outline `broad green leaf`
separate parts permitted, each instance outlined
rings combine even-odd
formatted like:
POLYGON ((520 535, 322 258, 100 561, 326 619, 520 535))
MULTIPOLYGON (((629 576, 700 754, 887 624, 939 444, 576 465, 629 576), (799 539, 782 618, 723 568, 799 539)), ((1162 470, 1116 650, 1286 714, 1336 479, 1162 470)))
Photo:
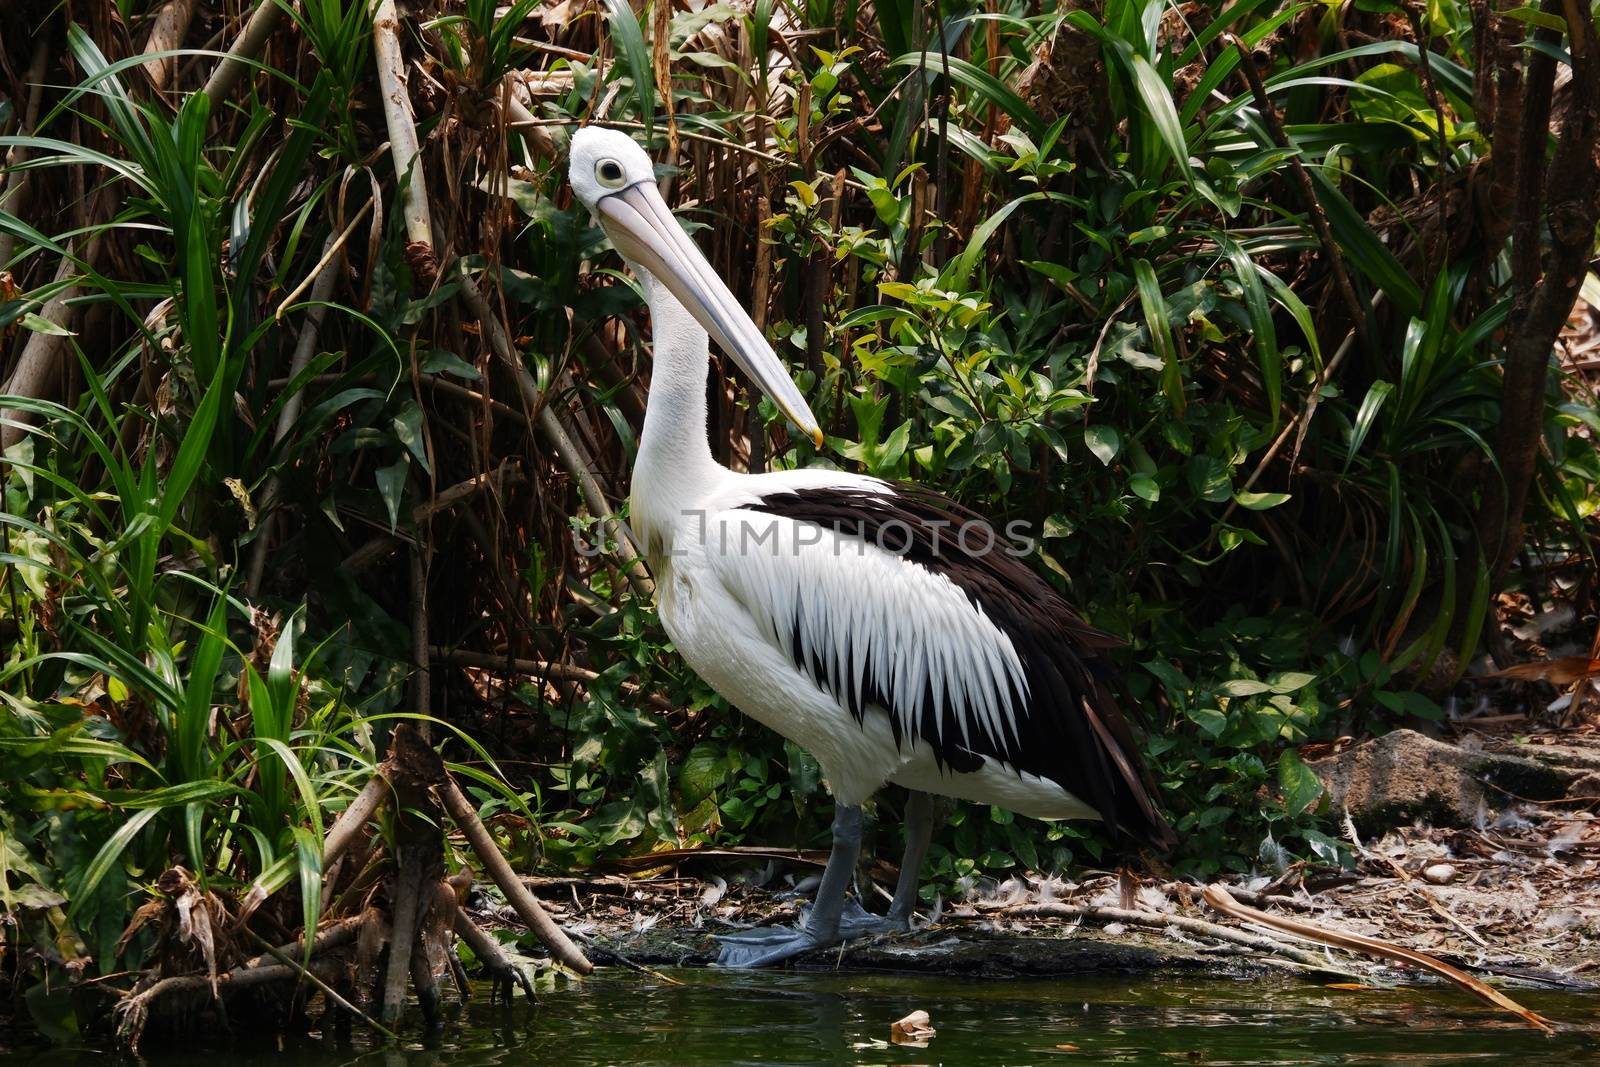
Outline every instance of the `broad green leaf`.
POLYGON ((1120 435, 1114 427, 1103 424, 1094 424, 1085 429, 1085 444, 1103 465, 1109 465, 1119 452, 1121 445, 1120 435))
POLYGON ((1233 498, 1238 505, 1249 510, 1266 510, 1280 505, 1290 499, 1290 494, 1279 492, 1252 492, 1240 491, 1235 493, 1233 498))
POLYGON ((1314 806, 1322 796, 1324 790, 1321 782, 1292 749, 1285 749, 1280 756, 1277 767, 1279 786, 1283 793, 1286 807, 1291 817, 1298 817, 1314 806))

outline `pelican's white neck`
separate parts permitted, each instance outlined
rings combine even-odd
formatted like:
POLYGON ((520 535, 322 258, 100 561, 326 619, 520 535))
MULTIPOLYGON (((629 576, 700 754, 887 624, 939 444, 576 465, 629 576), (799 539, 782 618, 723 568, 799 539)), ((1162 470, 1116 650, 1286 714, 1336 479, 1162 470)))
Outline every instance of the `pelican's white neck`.
POLYGON ((635 527, 647 527, 663 536, 676 523, 677 513, 695 508, 697 500, 727 472, 713 458, 709 447, 707 419, 708 335, 676 298, 647 271, 633 265, 647 295, 651 318, 653 366, 645 419, 630 491, 635 527))

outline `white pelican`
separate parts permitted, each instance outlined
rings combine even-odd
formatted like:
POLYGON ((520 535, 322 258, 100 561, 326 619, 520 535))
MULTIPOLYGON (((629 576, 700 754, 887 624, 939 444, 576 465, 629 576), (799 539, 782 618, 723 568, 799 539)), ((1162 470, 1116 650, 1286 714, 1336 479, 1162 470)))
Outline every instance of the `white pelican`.
POLYGON ((654 370, 631 489, 631 527, 654 574, 660 621, 685 661, 731 704, 805 748, 817 758, 836 802, 832 849, 814 905, 798 929, 762 929, 723 937, 721 964, 758 967, 877 929, 907 926, 932 825, 931 793, 963 798, 1046 819, 1102 819, 1123 837, 1162 847, 1173 835, 1158 811, 1128 727, 1103 682, 1109 670, 1101 652, 1116 640, 1086 625, 1050 586, 1007 551, 976 516, 930 490, 833 470, 807 469, 752 475, 731 472, 712 459, 707 433, 708 333, 797 427, 821 444, 819 425, 786 370, 753 322, 674 218, 657 188, 650 158, 624 133, 586 126, 572 137, 569 183, 639 278, 652 316, 654 370), (846 899, 860 847, 863 802, 888 781, 911 789, 905 857, 888 919, 874 918, 846 899))

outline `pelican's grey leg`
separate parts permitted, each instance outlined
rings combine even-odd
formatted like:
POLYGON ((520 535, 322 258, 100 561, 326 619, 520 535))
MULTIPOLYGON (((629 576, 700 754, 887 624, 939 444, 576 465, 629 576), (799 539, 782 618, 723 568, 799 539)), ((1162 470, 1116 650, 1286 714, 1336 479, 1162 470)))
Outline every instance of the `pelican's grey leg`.
POLYGON ((840 920, 844 910, 847 889, 853 878, 862 836, 862 812, 860 808, 836 803, 831 851, 814 904, 799 928, 779 927, 750 930, 717 937, 721 946, 717 964, 725 967, 752 968, 774 965, 813 949, 835 944, 840 940, 840 920))
POLYGON ((863 815, 861 807, 851 807, 836 803, 831 852, 811 911, 804 924, 805 931, 823 945, 830 944, 838 939, 839 925, 849 887, 854 878, 863 833, 863 815))
POLYGON ((887 919, 899 929, 907 929, 919 898, 920 874, 937 820, 937 800, 930 794, 918 791, 911 791, 906 808, 905 829, 906 845, 895 892, 887 919))

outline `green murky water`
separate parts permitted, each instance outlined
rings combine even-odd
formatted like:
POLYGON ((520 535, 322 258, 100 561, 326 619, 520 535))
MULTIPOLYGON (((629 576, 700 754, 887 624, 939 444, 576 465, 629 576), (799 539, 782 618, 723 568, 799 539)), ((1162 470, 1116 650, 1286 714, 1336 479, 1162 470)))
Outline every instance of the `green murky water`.
MULTIPOLYGON (((1565 1024, 1554 1038, 1529 1031, 1442 988, 1347 991, 1283 982, 1110 976, 1070 980, 974 979, 896 975, 792 973, 740 974, 703 970, 672 971, 676 985, 628 972, 604 972, 575 987, 545 994, 537 1009, 518 999, 509 1010, 480 998, 452 1017, 439 1035, 385 1051, 358 1036, 352 1045, 314 1037, 278 1049, 250 1040, 147 1054, 147 1067, 519 1067, 525 1065, 678 1064, 1039 1064, 1043 1063, 1256 1064, 1397 1063, 1547 1065, 1600 1064, 1600 994, 1518 992, 1528 1006, 1565 1024), (938 1032, 925 1049, 888 1044, 890 1023, 917 1009, 928 1011, 938 1032)), ((126 1062, 109 1053, 80 1050, 0 1054, 0 1067, 79 1067, 126 1062)))

